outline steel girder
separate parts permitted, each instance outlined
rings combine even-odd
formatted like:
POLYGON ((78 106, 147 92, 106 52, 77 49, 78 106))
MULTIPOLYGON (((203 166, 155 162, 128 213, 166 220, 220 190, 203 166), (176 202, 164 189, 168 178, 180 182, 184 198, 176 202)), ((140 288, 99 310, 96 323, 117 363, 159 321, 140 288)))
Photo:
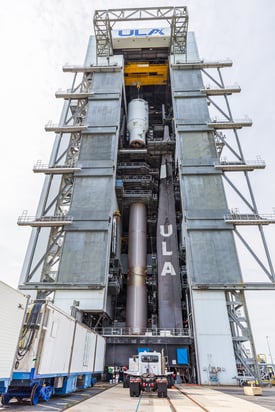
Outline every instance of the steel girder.
POLYGON ((170 25, 171 33, 170 37, 171 39, 170 44, 171 54, 186 54, 186 43, 188 24, 188 14, 187 7, 164 7, 117 9, 105 10, 96 10, 94 14, 94 23, 96 42, 97 57, 107 57, 113 54, 112 37, 112 30, 117 22, 148 21, 166 21, 170 25))

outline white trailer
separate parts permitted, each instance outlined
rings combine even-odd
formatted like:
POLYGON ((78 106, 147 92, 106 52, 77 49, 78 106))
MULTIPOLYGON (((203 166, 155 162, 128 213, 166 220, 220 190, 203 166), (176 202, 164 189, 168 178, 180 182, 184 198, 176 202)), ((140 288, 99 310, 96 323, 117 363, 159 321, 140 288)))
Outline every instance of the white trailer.
POLYGON ((23 323, 28 302, 28 297, 24 295, 10 286, 0 281, 0 322, 1 326, 0 343, 0 394, 6 391, 11 377, 18 341, 23 323))
POLYGON ((104 368, 104 357, 101 352, 105 349, 105 339, 77 320, 49 302, 36 302, 29 305, 16 352, 12 379, 7 390, 2 396, 2 404, 6 405, 13 396, 19 399, 29 398, 31 404, 36 404, 40 398, 46 402, 54 394, 65 394, 73 392, 78 389, 87 388, 95 383, 97 375, 102 373, 104 368), (97 356, 97 348, 100 348, 100 357, 97 356))

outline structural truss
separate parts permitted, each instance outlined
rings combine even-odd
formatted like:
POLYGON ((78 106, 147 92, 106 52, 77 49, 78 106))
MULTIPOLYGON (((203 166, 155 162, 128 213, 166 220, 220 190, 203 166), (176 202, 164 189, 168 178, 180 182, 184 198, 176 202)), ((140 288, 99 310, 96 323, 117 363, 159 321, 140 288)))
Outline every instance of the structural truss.
POLYGON ((101 10, 96 11, 94 15, 94 27, 96 40, 97 56, 109 56, 113 54, 112 37, 112 31, 116 23, 128 21, 126 22, 146 21, 165 22, 169 24, 171 32, 171 39, 170 44, 171 54, 186 54, 186 43, 188 23, 188 16, 187 7, 159 7, 155 8, 151 8, 143 9, 138 8, 101 10))

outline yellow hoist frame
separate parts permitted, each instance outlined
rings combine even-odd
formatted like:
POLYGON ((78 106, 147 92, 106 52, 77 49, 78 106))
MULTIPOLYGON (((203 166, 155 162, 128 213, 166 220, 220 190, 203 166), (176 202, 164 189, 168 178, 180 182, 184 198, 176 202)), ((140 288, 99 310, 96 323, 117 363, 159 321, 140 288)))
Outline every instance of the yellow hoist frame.
POLYGON ((160 85, 166 85, 168 78, 168 63, 164 64, 152 64, 145 62, 140 62, 136 63, 130 63, 124 66, 124 72, 125 86, 136 86, 141 87, 139 86, 160 85))

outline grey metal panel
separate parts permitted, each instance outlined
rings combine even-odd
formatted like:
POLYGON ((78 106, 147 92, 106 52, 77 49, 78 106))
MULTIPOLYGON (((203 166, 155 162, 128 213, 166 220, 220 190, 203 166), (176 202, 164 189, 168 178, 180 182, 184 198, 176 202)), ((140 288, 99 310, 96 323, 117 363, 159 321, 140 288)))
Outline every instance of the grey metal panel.
POLYGON ((74 220, 81 221, 89 221, 87 220, 100 221, 109 220, 108 216, 106 216, 106 212, 103 208, 103 210, 96 210, 88 208, 89 209, 86 209, 74 210, 74 220))
POLYGON ((102 73, 96 73, 93 80, 92 89, 90 89, 96 93, 116 94, 114 93, 120 94, 121 92, 121 72, 119 72, 111 73, 110 77, 110 73, 106 73, 100 72, 102 73))
POLYGON ((84 64, 85 66, 89 66, 96 63, 96 41, 95 36, 90 36, 89 38, 88 45, 85 58, 84 64))
POLYGON ((78 231, 108 231, 110 226, 109 221, 104 220, 100 221, 99 221, 77 220, 79 221, 73 221, 73 223, 72 224, 67 226, 65 230, 67 231, 65 232, 78 231))
MULTIPOLYGON (((187 132, 191 133, 196 132, 207 132, 211 131, 210 127, 206 126, 208 125, 203 123, 199 124, 193 124, 187 125, 189 124, 183 124, 179 123, 177 126, 177 132, 187 132)), ((180 120, 181 123, 184 120, 180 120)))
POLYGON ((191 166, 182 166, 181 171, 182 174, 185 175, 189 175, 196 174, 194 175, 203 174, 201 175, 212 174, 221 175, 223 171, 219 170, 217 174, 217 169, 215 168, 213 168, 212 164, 211 167, 203 166, 202 166, 199 165, 195 167, 194 166, 190 167, 191 166))
MULTIPOLYGON (((175 110, 176 142, 176 151, 180 169, 180 186, 183 212, 184 216, 183 229, 185 236, 187 263, 187 273, 190 283, 210 284, 215 283, 221 284, 229 282, 241 282, 241 273, 232 231, 233 227, 225 224, 223 217, 228 208, 221 175, 213 174, 214 164, 218 157, 213 132, 204 130, 199 131, 199 128, 205 129, 205 124, 209 118, 207 102, 204 98, 188 98, 187 90, 191 95, 202 87, 202 79, 200 70, 175 70, 171 68, 171 77, 173 104, 175 110)), ((194 36, 189 36, 188 50, 193 49, 193 59, 199 61, 196 51, 194 36)))
POLYGON ((58 279, 58 283, 67 282, 79 283, 102 284, 106 283, 106 271, 105 267, 106 263, 106 253, 102 253, 106 250, 106 244, 108 237, 108 233, 105 231, 87 231, 83 232, 67 232, 65 238, 61 260, 58 279))
POLYGON ((89 167, 93 168, 101 165, 101 167, 106 167, 112 164, 108 161, 116 159, 116 153, 115 151, 117 143, 116 140, 115 131, 111 134, 93 134, 83 135, 81 145, 79 160, 78 164, 81 164, 82 167, 89 167))
POLYGON ((77 175, 77 177, 99 176, 97 177, 104 176, 112 176, 113 174, 113 168, 95 168, 91 169, 81 169, 81 171, 75 175, 77 175))
POLYGON ((241 282, 241 276, 239 268, 239 263, 233 238, 233 232, 226 230, 222 231, 218 230, 217 231, 213 230, 209 231, 205 230, 203 232, 199 231, 189 231, 189 241, 192 258, 192 282, 205 284, 235 282, 241 282))
POLYGON ((200 91, 175 91, 174 94, 174 98, 178 98, 176 97, 183 98, 181 97, 190 98, 198 97, 196 98, 205 97, 200 91))
POLYGON ((193 303, 193 312, 196 328, 196 341, 197 351, 199 380, 201 384, 211 385, 210 371, 213 366, 222 370, 219 374, 219 384, 224 385, 233 385, 233 377, 237 375, 235 359, 229 320, 227 310, 227 303, 223 291, 193 291, 192 297, 193 303))
POLYGON ((192 62, 201 60, 199 58, 198 48, 195 36, 195 33, 190 31, 190 33, 188 30, 187 37, 187 49, 188 61, 192 61, 192 62))
POLYGON ((76 178, 75 184, 73 192, 71 209, 70 210, 70 214, 74 217, 74 212, 78 212, 86 210, 104 212, 107 217, 110 215, 110 210, 112 201, 113 181, 113 177, 107 176, 92 176, 88 177, 76 178))
POLYGON ((107 100, 94 100, 89 102, 87 112, 87 120, 86 120, 88 127, 91 126, 112 126, 116 124, 117 118, 120 112, 120 105, 116 99, 111 101, 107 100))
POLYGON ((90 96, 89 99, 89 101, 98 100, 118 100, 120 98, 120 94, 118 93, 98 93, 98 94, 90 96))
POLYGON ((203 83, 200 70, 174 70, 173 72, 173 76, 172 80, 173 90, 176 92, 189 91, 197 91, 203 88, 203 83))
POLYGON ((232 230, 233 226, 232 225, 228 225, 224 220, 214 220, 200 219, 192 220, 188 219, 186 223, 186 229, 189 230, 215 230, 232 230))
POLYGON ((191 125, 180 124, 183 122, 184 124, 184 120, 182 118, 179 122, 179 123, 176 128, 177 130, 177 132, 187 132, 191 133, 196 132, 206 132, 211 131, 211 128, 205 123, 207 122, 200 124, 189 124, 191 125))
POLYGON ((62 289, 57 289, 55 293, 54 301, 56 306, 68 313, 71 313, 71 308, 75 300, 79 303, 78 309, 84 311, 88 310, 92 307, 94 311, 99 312, 104 311, 105 301, 105 288, 95 289, 88 288, 88 290, 81 290, 81 286, 78 290, 62 289))
POLYGON ((194 98, 192 99, 178 98, 174 100, 174 113, 177 118, 179 123, 184 124, 203 124, 207 122, 210 118, 208 113, 208 109, 205 98, 194 98))
MULTIPOLYGON (((217 163, 217 158, 216 154, 214 157, 206 157, 206 153, 205 155, 201 150, 201 157, 190 158, 186 157, 185 157, 181 159, 182 165, 181 163, 181 168, 186 167, 202 167, 209 166, 213 167, 213 163, 214 165, 216 161, 217 163)), ((197 146, 197 142, 192 142, 195 143, 197 146)), ((188 150, 189 147, 185 148, 188 150)), ((181 143, 184 144, 184 142, 181 143)))
MULTIPOLYGON (((70 209, 70 213, 73 217, 73 222, 66 232, 59 269, 58 283, 74 283, 96 285, 100 284, 106 286, 108 282, 111 230, 110 219, 115 209, 114 198, 116 160, 118 140, 117 132, 120 120, 121 98, 123 75, 122 71, 107 73, 93 73, 93 90, 95 97, 104 92, 104 99, 89 99, 88 102, 86 123, 88 127, 82 137, 78 160, 78 164, 82 169, 80 173, 75 175, 73 190, 70 209), (115 100, 114 93, 118 93, 115 100)), ((84 303, 86 310, 99 310, 97 300, 84 303)), ((101 309, 106 310, 106 303, 107 287, 103 297, 101 309)))
POLYGON ((101 126, 103 125, 97 126, 96 125, 90 126, 88 124, 86 129, 82 131, 82 135, 89 134, 89 135, 98 134, 104 134, 108 133, 109 134, 114 133, 112 134, 116 133, 117 129, 117 126, 101 126))
POLYGON ((191 175, 185 176, 183 188, 185 197, 186 209, 223 209, 225 212, 227 209, 227 204, 224 192, 224 189, 221 176, 215 175, 200 175, 191 175))
POLYGON ((194 207, 194 208, 186 210, 186 214, 185 214, 188 219, 188 220, 193 219, 198 219, 196 220, 205 219, 220 219, 224 220, 224 209, 214 208, 208 209, 202 208, 202 209, 194 207))

